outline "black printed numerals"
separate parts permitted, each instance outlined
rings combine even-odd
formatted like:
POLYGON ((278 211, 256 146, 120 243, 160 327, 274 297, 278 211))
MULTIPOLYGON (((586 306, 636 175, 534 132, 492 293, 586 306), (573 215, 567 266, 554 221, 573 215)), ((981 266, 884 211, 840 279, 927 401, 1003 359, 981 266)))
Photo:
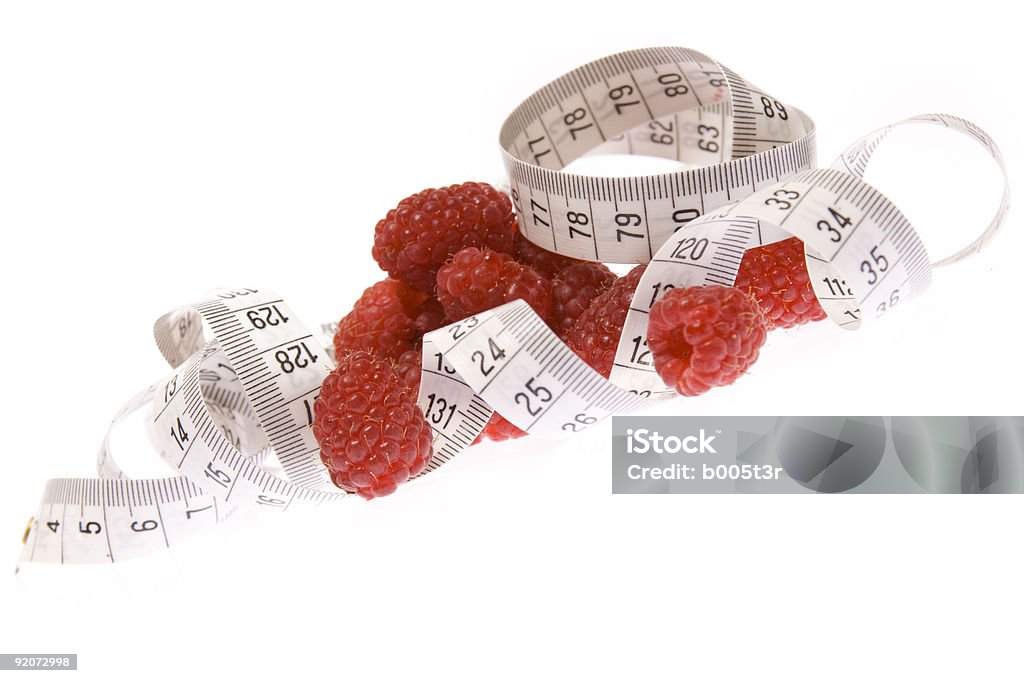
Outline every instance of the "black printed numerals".
POLYGON ((545 227, 550 228, 549 215, 548 209, 531 198, 530 205, 532 217, 535 225, 542 225, 545 227), (541 211, 544 215, 543 216, 539 215, 541 211))
POLYGON ((832 297, 849 297, 853 296, 853 291, 847 284, 846 280, 841 280, 837 278, 823 278, 822 280, 829 289, 832 297))
POLYGON ((204 475, 213 482, 225 488, 232 483, 232 478, 229 473, 216 467, 214 461, 210 461, 204 470, 204 475))
POLYGON ((471 316, 459 322, 451 324, 448 329, 451 335, 453 340, 458 340, 465 336, 469 331, 476 327, 479 321, 476 316, 471 316))
POLYGON ((644 232, 631 232, 622 228, 633 227, 638 227, 642 226, 643 220, 639 214, 631 213, 616 213, 615 220, 616 225, 621 226, 617 230, 617 241, 622 243, 623 237, 636 238, 641 239, 645 237, 644 232))
POLYGON ((553 398, 552 392, 546 387, 540 384, 536 377, 528 379, 523 391, 515 394, 514 399, 516 404, 523 405, 529 414, 535 417, 541 414, 547 404, 551 402, 553 398))
POLYGON ((574 417, 573 421, 567 422, 562 425, 562 429, 565 431, 579 432, 598 421, 596 417, 588 415, 585 413, 579 413, 574 417))
POLYGON ((888 302, 888 304, 884 301, 879 303, 876 308, 876 312, 878 316, 882 315, 889 309, 896 306, 900 301, 900 290, 896 289, 891 292, 888 302))
POLYGON ((471 355, 471 359, 478 363, 479 369, 483 376, 488 376, 495 370, 496 362, 506 357, 506 352, 492 338, 488 337, 488 346, 489 354, 485 354, 482 350, 475 350, 471 355))
POLYGON ((204 507, 195 509, 186 509, 185 514, 187 519, 191 519, 193 514, 196 514, 203 511, 212 509, 213 508, 212 504, 204 507))
POLYGON ((168 403, 175 395, 177 391, 177 382, 178 376, 176 375, 165 385, 164 398, 165 403, 168 403))
POLYGON ((318 355, 314 353, 310 350, 304 341, 298 344, 289 346, 276 352, 274 357, 283 372, 289 374, 293 372, 297 369, 302 369, 307 367, 318 360, 318 355))
POLYGON ((702 258, 709 245, 709 240, 705 238, 699 238, 687 237, 679 241, 676 247, 671 254, 671 258, 685 260, 698 260, 702 258))
POLYGON ((577 108, 563 116, 563 121, 568 128, 573 140, 577 140, 577 133, 587 129, 593 127, 593 122, 580 125, 575 125, 586 119, 587 113, 585 109, 581 108, 577 108))
POLYGON ((652 143, 666 145, 673 145, 676 141, 672 134, 674 130, 674 124, 671 122, 665 123, 655 120, 648 124, 649 129, 653 131, 650 135, 650 139, 652 143))
POLYGON ((772 100, 765 96, 761 96, 761 102, 764 114, 769 118, 773 118, 777 115, 780 120, 788 120, 788 113, 785 107, 777 100, 772 100))
POLYGON ((766 206, 773 207, 783 210, 787 210, 793 207, 793 201, 799 199, 800 193, 794 190, 780 189, 773 192, 773 196, 767 198, 764 203, 766 206))
POLYGON ((312 426, 315 417, 314 408, 317 397, 318 399, 318 394, 310 398, 303 399, 304 410, 307 421, 307 426, 312 426))
POLYGON ((676 225, 674 231, 678 230, 701 215, 700 211, 694 208, 686 208, 684 209, 678 209, 673 212, 672 217, 673 221, 676 225))
POLYGON ((569 224, 569 234, 571 239, 575 239, 578 236, 589 239, 593 238, 591 233, 581 228, 590 224, 590 218, 586 213, 573 211, 567 211, 567 220, 569 224))
POLYGON ((663 283, 659 282, 652 285, 652 296, 648 307, 652 307, 659 297, 664 294, 675 288, 675 285, 668 283, 663 283))
POLYGON ((879 273, 885 273, 889 268, 889 261, 876 244, 870 249, 870 258, 862 261, 860 265, 860 270, 868 275, 867 285, 873 285, 878 282, 880 278, 879 273))
POLYGON ((647 348, 648 344, 646 339, 640 335, 632 339, 633 347, 630 362, 634 363, 638 365, 647 366, 651 366, 650 354, 650 350, 641 350, 647 348))
POLYGON ((609 98, 613 101, 617 115, 622 115, 627 107, 641 104, 639 99, 629 99, 634 93, 634 88, 629 85, 622 85, 610 89, 608 93, 609 98))
POLYGON ((220 298, 226 300, 232 299, 258 293, 258 290, 249 288, 241 289, 222 293, 217 296, 220 298))
POLYGON ((841 241, 844 235, 843 229, 851 225, 853 220, 841 214, 835 208, 829 207, 830 218, 819 220, 817 224, 817 229, 828 233, 831 241, 837 243, 841 241))
POLYGON ((269 326, 277 326, 288 322, 289 318, 281 312, 275 304, 268 306, 261 306, 247 311, 246 315, 250 324, 254 329, 261 330, 269 326))
POLYGON ((663 90, 664 94, 669 97, 674 97, 684 95, 688 93, 689 89, 687 85, 683 84, 683 78, 682 74, 669 72, 659 75, 657 79, 658 83, 665 86, 663 90))
POLYGON ((709 126, 701 123, 698 127, 698 134, 700 138, 697 143, 697 147, 705 152, 716 153, 720 150, 720 146, 717 140, 720 135, 719 129, 713 126, 709 126))
POLYGON ((533 154, 535 163, 540 165, 540 158, 547 154, 551 153, 552 150, 550 146, 546 141, 547 139, 544 135, 534 140, 527 140, 531 153, 533 154))
POLYGON ((178 417, 175 424, 170 429, 170 434, 181 451, 184 451, 186 447, 185 445, 189 440, 189 435, 183 425, 181 417, 178 417))
POLYGON ((444 372, 445 374, 452 375, 456 374, 456 370, 443 361, 443 355, 439 352, 434 354, 436 361, 437 372, 439 373, 444 372))
POLYGON ((457 404, 449 403, 444 397, 438 397, 434 392, 427 396, 429 402, 425 414, 426 418, 435 425, 439 425, 441 429, 446 429, 449 425, 457 409, 457 404))

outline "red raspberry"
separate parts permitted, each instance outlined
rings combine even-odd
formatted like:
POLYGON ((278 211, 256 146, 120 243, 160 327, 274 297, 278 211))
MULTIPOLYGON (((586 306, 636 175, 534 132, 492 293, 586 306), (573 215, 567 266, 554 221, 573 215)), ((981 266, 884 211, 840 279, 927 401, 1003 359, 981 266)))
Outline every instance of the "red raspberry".
POLYGON ((419 307, 414 322, 415 326, 420 337, 427 333, 437 329, 449 323, 441 304, 435 297, 429 297, 419 307))
POLYGON ((547 250, 531 242, 521 233, 517 231, 515 235, 514 253, 516 260, 535 269, 539 273, 545 277, 552 278, 571 266, 590 262, 561 255, 547 250))
POLYGON ((824 319, 827 315, 816 298, 807 271, 803 243, 796 236, 788 239, 750 249, 745 254, 736 278, 735 286, 753 295, 764 312, 770 328, 774 327, 787 328, 824 319))
POLYGON ((422 350, 410 350, 402 354, 396 362, 396 371, 400 378, 410 387, 412 395, 415 399, 418 395, 421 378, 422 356, 422 350))
POLYGON ((379 265, 392 276, 423 292, 433 292, 438 269, 459 250, 467 246, 486 247, 511 254, 516 227, 509 197, 485 183, 469 182, 437 189, 427 189, 404 199, 376 225, 372 255, 379 265))
POLYGON ((594 299, 589 306, 564 335, 565 343, 594 369, 605 377, 609 376, 614 363, 615 353, 633 295, 646 266, 642 264, 635 267, 626 275, 615 280, 609 288, 594 299))
POLYGON ((767 335, 767 324, 755 298, 738 288, 714 285, 672 289, 651 307, 647 339, 654 361, 655 368, 664 382, 684 396, 697 396, 713 387, 733 384, 756 360, 767 335))
POLYGON ((556 276, 552 283, 552 328, 556 333, 561 334, 568 330, 587 308, 594 298, 609 288, 616 279, 616 275, 601 263, 579 263, 568 267, 556 276))
MULTIPOLYGON (((397 363, 396 371, 400 378, 409 386, 414 397, 418 395, 421 376, 422 353, 418 351, 408 351, 401 356, 397 363)), ((528 433, 520 429, 495 412, 491 417, 484 429, 473 442, 474 445, 482 441, 485 436, 494 441, 501 441, 518 438, 528 433)))
POLYGON ((517 439, 528 434, 520 429, 496 412, 491 417, 484 429, 473 443, 479 443, 485 436, 491 440, 496 442, 517 439))
POLYGON ((385 279, 366 289, 348 314, 340 321, 333 341, 336 360, 353 351, 368 351, 384 359, 396 360, 405 352, 419 348, 421 335, 440 326, 443 321, 443 312, 439 302, 397 280, 385 279))
POLYGON ((313 434, 320 445, 320 457, 327 467, 336 486, 355 492, 368 499, 393 493, 397 486, 423 470, 432 455, 431 430, 415 401, 415 396, 397 374, 391 364, 364 351, 356 351, 342 358, 337 367, 325 378, 314 406, 313 434))
MULTIPOLYGON (((414 397, 418 395, 421 376, 422 353, 418 351, 407 351, 398 359, 396 371, 400 378, 409 386, 414 397)), ((474 440, 473 444, 479 443, 485 436, 494 441, 501 441, 518 438, 527 434, 497 413, 493 413, 481 434, 474 440)))
POLYGON ((474 247, 468 247, 458 252, 451 261, 440 268, 437 275, 437 295, 448 317, 453 320, 458 320, 484 311, 515 299, 523 299, 543 318, 547 319, 551 312, 551 283, 531 268, 515 261, 511 256, 488 249, 481 250, 474 247))

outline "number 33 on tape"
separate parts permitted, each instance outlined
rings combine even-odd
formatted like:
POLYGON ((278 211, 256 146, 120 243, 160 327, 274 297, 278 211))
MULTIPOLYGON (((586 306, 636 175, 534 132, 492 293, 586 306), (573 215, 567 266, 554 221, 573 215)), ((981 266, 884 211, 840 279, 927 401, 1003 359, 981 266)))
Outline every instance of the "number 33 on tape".
MULTIPOLYGON (((472 443, 494 411, 529 433, 562 438, 657 397, 673 395, 643 359, 649 310, 660 295, 674 287, 733 283, 745 249, 797 235, 803 242, 815 292, 831 320, 846 329, 856 329, 927 287, 933 266, 953 263, 980 249, 1001 226, 1010 202, 1001 155, 991 138, 971 122, 943 114, 918 116, 871 133, 849 147, 829 169, 815 169, 814 124, 804 112, 759 89, 710 57, 684 48, 665 47, 619 53, 585 65, 542 87, 516 108, 502 126, 499 139, 521 231, 533 243, 563 255, 603 262, 649 263, 634 296, 608 381, 579 359, 525 303, 516 300, 425 335, 419 404, 434 433, 434 454, 421 476, 438 468, 472 443), (967 135, 986 148, 1004 174, 1004 192, 994 217, 978 237, 950 256, 932 260, 917 232, 885 196, 862 180, 872 155, 894 126, 936 124, 967 135), (642 177, 594 177, 564 173, 564 166, 581 155, 613 152, 641 154, 687 162, 689 170, 642 177)), ((126 402, 111 425, 148 406, 147 430, 156 451, 177 475, 153 479, 130 479, 118 467, 107 435, 98 451, 98 478, 51 479, 25 534, 21 562, 116 562, 167 547, 230 517, 241 505, 284 512, 296 505, 321 505, 350 497, 330 482, 312 433, 313 403, 333 360, 280 297, 265 289, 228 290, 162 316, 154 326, 156 342, 173 371, 126 402), (264 466, 274 457, 283 477, 264 466)))

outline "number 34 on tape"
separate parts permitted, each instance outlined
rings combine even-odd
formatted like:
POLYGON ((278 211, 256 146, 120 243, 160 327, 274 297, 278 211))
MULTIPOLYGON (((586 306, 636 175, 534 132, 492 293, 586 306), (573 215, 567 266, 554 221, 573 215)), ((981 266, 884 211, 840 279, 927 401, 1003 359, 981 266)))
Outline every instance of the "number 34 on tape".
MULTIPOLYGON (((920 115, 876 131, 852 144, 829 169, 815 169, 814 122, 801 110, 754 86, 710 57, 686 48, 665 47, 623 52, 585 65, 554 80, 521 103, 503 123, 499 139, 521 232, 535 244, 569 257, 616 263, 649 263, 638 286, 620 338, 612 374, 607 380, 576 356, 526 304, 518 300, 449 325, 424 336, 419 404, 434 432, 434 453, 422 477, 470 446, 495 411, 530 434, 562 438, 658 397, 673 395, 643 359, 649 311, 658 298, 673 287, 733 283, 745 250, 795 235, 804 241, 808 268, 818 299, 834 323, 854 330, 927 287, 933 266, 951 264, 981 249, 1002 225, 1010 202, 1001 154, 992 139, 973 123, 945 114, 920 115), (862 178, 874 152, 896 125, 934 124, 969 136, 987 150, 1004 174, 1003 197, 989 225, 959 251, 935 261, 900 210, 862 178), (582 155, 619 152, 685 161, 689 170, 639 177, 600 177, 569 174, 561 169, 582 155)), ((172 372, 128 400, 111 424, 148 407, 147 429, 156 452, 176 473, 165 478, 131 479, 120 470, 105 437, 97 458, 98 478, 51 479, 26 532, 20 562, 115 562, 166 548, 230 517, 241 505, 276 511, 340 501, 351 495, 331 484, 312 433, 313 403, 333 359, 282 298, 267 289, 246 288, 221 292, 162 316, 154 325, 155 339, 172 372)))

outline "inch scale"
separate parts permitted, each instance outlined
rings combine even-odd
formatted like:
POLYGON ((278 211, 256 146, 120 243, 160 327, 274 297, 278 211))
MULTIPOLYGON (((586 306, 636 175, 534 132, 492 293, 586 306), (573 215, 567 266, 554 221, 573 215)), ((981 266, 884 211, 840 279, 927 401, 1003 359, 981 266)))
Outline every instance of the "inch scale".
MULTIPOLYGON (((850 146, 830 169, 815 169, 814 124, 804 113, 757 88, 711 58, 690 49, 667 47, 625 52, 591 62, 547 84, 518 106, 501 127, 500 143, 521 231, 534 243, 567 256, 605 262, 649 264, 637 288, 620 341, 610 382, 586 365, 520 300, 443 327, 425 336, 419 404, 434 433, 434 455, 422 474, 434 471, 469 446, 495 410, 518 427, 534 434, 563 437, 669 393, 644 355, 647 317, 655 300, 674 287, 733 283, 745 250, 795 235, 803 239, 814 289, 831 319, 845 329, 856 329, 928 287, 932 265, 950 264, 980 250, 1001 226, 1010 202, 1001 154, 990 137, 972 123, 947 115, 922 115, 873 132, 850 146), (981 235, 958 252, 933 263, 917 233, 888 199, 861 179, 874 151, 896 125, 937 124, 969 136, 987 149, 1004 174, 1004 194, 994 217, 981 235), (582 155, 620 152, 657 156, 699 166, 688 170, 644 177, 606 178, 568 174, 561 169, 582 155)), ((21 562, 93 563, 118 561, 166 548, 230 517, 242 505, 285 512, 293 505, 334 503, 350 496, 331 484, 312 434, 313 403, 333 360, 280 297, 264 289, 236 289, 164 315, 153 326, 157 345, 174 371, 125 403, 110 427, 149 405, 148 430, 155 449, 179 475, 160 479, 129 480, 117 465, 106 434, 98 454, 98 479, 51 479, 25 533, 21 562), (272 458, 282 466, 283 478, 263 467, 272 458)))

